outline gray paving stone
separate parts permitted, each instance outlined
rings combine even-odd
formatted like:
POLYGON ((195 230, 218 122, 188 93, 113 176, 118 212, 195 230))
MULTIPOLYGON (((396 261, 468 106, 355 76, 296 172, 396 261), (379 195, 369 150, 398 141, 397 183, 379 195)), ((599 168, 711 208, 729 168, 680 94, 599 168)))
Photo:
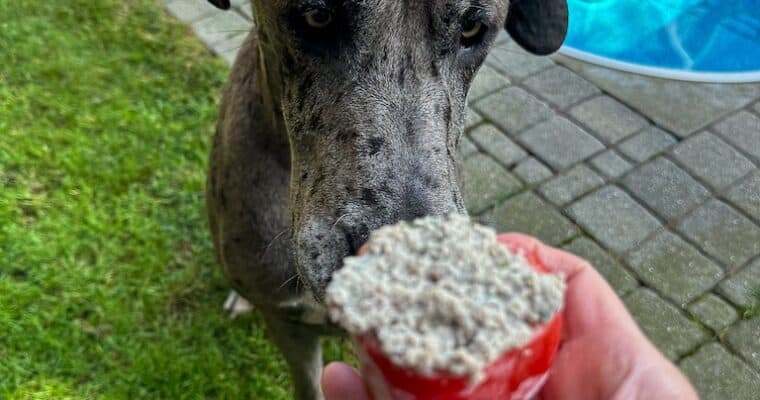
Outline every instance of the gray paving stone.
POLYGON ((759 221, 760 221, 760 170, 753 175, 730 190, 726 196, 731 203, 759 221))
POLYGON ((594 189, 604 185, 604 180, 587 166, 581 164, 558 176, 541 186, 540 191, 548 200, 558 206, 562 206, 574 200, 580 196, 594 189))
POLYGON ((506 30, 500 30, 495 41, 495 46, 501 46, 506 44, 507 43, 512 41, 512 40, 510 36, 506 30))
POLYGON ((466 158, 479 152, 478 148, 475 145, 467 136, 463 136, 460 143, 460 152, 463 158, 466 158))
POLYGON ((600 93, 598 88, 581 77, 564 67, 559 66, 555 66, 539 73, 525 80, 524 85, 540 96, 556 106, 563 109, 584 99, 600 93))
POLYGON ((600 96, 584 102, 574 107, 570 110, 570 114, 577 120, 589 128, 601 138, 607 142, 614 144, 647 126, 648 122, 642 117, 624 105, 612 98, 607 96, 600 96))
POLYGON ((622 253, 639 245, 649 235, 661 227, 660 223, 640 205, 633 200, 630 196, 615 186, 606 186, 583 198, 569 207, 568 211, 572 218, 594 236, 603 245, 614 252, 622 253))
POLYGON ((476 128, 470 132, 470 136, 474 143, 478 145, 484 152, 490 155, 505 166, 510 166, 525 158, 527 154, 520 146, 515 143, 493 125, 491 124, 485 124, 476 128))
POLYGON ((182 21, 187 23, 191 23, 219 12, 221 12, 206 1, 175 0, 170 2, 165 6, 173 16, 182 21))
POLYGON ((724 277, 723 270, 701 254, 693 247, 675 235, 669 232, 662 232, 628 255, 626 260, 642 281, 655 290, 661 295, 683 306, 708 291, 724 277))
POLYGON ((639 288, 623 299, 625 304, 643 331, 666 357, 673 360, 693 349, 709 337, 707 333, 697 324, 686 317, 674 306, 663 299, 654 292, 645 288, 639 288))
POLYGON ((728 270, 744 264, 751 258, 760 253, 760 228, 745 217, 724 203, 713 199, 703 205, 678 225, 677 229, 686 236, 698 244, 708 253, 723 263, 728 270))
POLYGON ((728 303, 723 300, 719 297, 713 294, 709 294, 688 306, 688 310, 704 324, 717 333, 721 332, 726 328, 738 320, 739 316, 737 311, 728 303))
POLYGON ((702 84, 654 78, 614 70, 586 63, 562 56, 554 56, 555 60, 568 67, 634 109, 642 113, 659 125, 681 137, 685 137, 711 124, 724 116, 742 108, 751 103, 760 96, 760 84, 702 84))
POLYGON ((487 65, 483 65, 473 81, 468 96, 469 99, 475 100, 508 86, 510 83, 509 79, 502 73, 487 65))
POLYGON ((582 237, 573 240, 569 245, 565 245, 564 249, 583 258, 591 263, 594 267, 608 282, 619 296, 624 296, 639 286, 636 279, 623 265, 610 255, 592 240, 582 237))
POLYGON ((514 42, 509 40, 494 48, 486 59, 486 63, 491 66, 504 73, 514 81, 520 80, 554 64, 550 58, 532 55, 521 48, 514 42))
POLYGON ((676 143, 676 139, 666 132, 654 126, 651 126, 623 141, 618 147, 621 152, 632 159, 639 162, 645 161, 676 143))
POLYGON ((213 47, 216 43, 221 42, 228 38, 244 33, 250 30, 252 24, 237 13, 231 12, 221 12, 213 14, 209 17, 197 21, 192 24, 192 28, 201 41, 208 47, 213 47))
POLYGON ((760 101, 754 105, 753 109, 759 116, 760 114, 760 101))
POLYGON ((499 201, 517 192, 521 189, 522 185, 514 176, 489 157, 482 154, 477 154, 467 158, 464 162, 464 177, 465 199, 469 212, 473 214, 478 214, 485 210, 499 201))
POLYGON ((726 195, 726 198, 735 206, 739 208, 760 222, 760 171, 756 172, 756 173, 732 188, 726 195))
POLYGON ((243 14, 247 19, 252 20, 253 20, 253 11, 250 2, 246 1, 242 4, 236 7, 243 13, 243 14))
POLYGON ((474 103, 474 108, 484 116, 509 134, 513 135, 520 132, 529 126, 548 118, 553 114, 550 108, 532 95, 520 88, 516 87, 510 87, 506 89, 498 91, 474 103))
POLYGON ((745 111, 741 111, 716 125, 715 130, 723 139, 752 156, 756 162, 760 162, 760 117, 745 111))
POLYGON ((757 370, 760 371, 760 317, 756 317, 751 319, 741 321, 730 329, 725 336, 726 341, 730 347, 740 354, 743 359, 757 370))
POLYGON ((720 283, 718 287, 718 291, 733 303, 742 307, 747 308, 751 306, 755 300, 753 297, 753 291, 760 287, 760 259, 757 260, 744 268, 734 275, 720 283))
POLYGON ((603 153, 598 155, 590 160, 590 164, 606 177, 611 179, 615 179, 621 176, 630 170, 632 166, 629 162, 624 159, 614 150, 608 150, 603 153))
POLYGON ((557 170, 561 170, 587 158, 595 153, 604 149, 602 143, 565 118, 556 116, 548 121, 538 124, 518 137, 519 141, 544 161, 557 170))
POLYGON ((520 232, 534 236, 551 245, 558 245, 572 238, 578 234, 577 228, 554 208, 531 192, 526 192, 510 199, 495 208, 493 214, 494 225, 499 232, 520 232))
POLYGON ((621 183, 633 193, 635 197, 641 200, 662 217, 668 220, 673 220, 689 212, 710 196, 710 192, 683 170, 667 159, 659 157, 645 164, 625 177, 621 183))
POLYGON ((478 113, 474 110, 467 106, 465 117, 465 130, 469 130, 483 121, 483 117, 478 113))
POLYGON ((513 172, 521 179, 529 185, 534 185, 544 181, 552 177, 552 171, 542 163, 533 157, 528 157, 522 161, 514 168, 513 172))
POLYGON ((512 41, 512 37, 508 35, 510 34, 504 29, 500 29, 498 35, 496 35, 496 40, 494 41, 494 45, 497 46, 501 46, 506 44, 507 43, 512 41))
POLYGON ((212 51, 218 55, 226 61, 229 66, 233 64, 238 53, 243 44, 246 37, 247 37, 247 33, 243 33, 232 37, 227 39, 212 46, 212 51))
POLYGON ((702 400, 757 400, 757 395, 760 391, 760 375, 741 360, 727 351, 722 345, 713 342, 703 346, 694 354, 684 359, 680 364, 681 369, 687 376, 698 392, 702 400))
POLYGON ((673 156, 695 175, 717 190, 721 190, 753 170, 754 166, 751 162, 732 147, 716 136, 708 132, 704 132, 694 136, 679 144, 673 151, 673 156))

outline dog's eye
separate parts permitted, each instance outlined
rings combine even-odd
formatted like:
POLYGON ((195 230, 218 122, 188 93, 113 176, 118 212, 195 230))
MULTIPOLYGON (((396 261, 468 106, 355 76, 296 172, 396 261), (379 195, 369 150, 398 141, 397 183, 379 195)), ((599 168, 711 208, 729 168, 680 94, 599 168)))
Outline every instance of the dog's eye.
POLYGON ((469 16, 462 21, 461 46, 465 48, 473 47, 481 43, 487 30, 487 25, 483 23, 481 19, 474 16, 469 16))
POLYGON ((468 40, 473 38, 479 35, 483 28, 482 22, 478 21, 471 21, 463 26, 462 37, 463 39, 468 40))
POLYGON ((333 19, 333 15, 329 10, 323 9, 312 9, 314 10, 307 11, 304 15, 307 24, 311 27, 317 29, 321 29, 325 28, 330 25, 333 19))

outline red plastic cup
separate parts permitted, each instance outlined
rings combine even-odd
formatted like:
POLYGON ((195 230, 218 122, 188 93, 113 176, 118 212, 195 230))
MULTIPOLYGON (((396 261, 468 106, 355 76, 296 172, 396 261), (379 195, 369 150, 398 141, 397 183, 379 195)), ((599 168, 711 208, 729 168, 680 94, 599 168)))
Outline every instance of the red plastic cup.
MULTIPOLYGON (((373 400, 526 400, 532 398, 541 389, 547 378, 561 339, 563 315, 561 309, 546 323, 535 327, 533 336, 525 346, 508 351, 486 368, 484 378, 472 386, 468 378, 441 373, 431 377, 407 368, 394 365, 383 353, 376 338, 368 335, 353 336, 361 371, 373 400)), ((526 259, 533 268, 542 273, 548 273, 548 269, 542 265, 533 254, 525 254, 526 259)))

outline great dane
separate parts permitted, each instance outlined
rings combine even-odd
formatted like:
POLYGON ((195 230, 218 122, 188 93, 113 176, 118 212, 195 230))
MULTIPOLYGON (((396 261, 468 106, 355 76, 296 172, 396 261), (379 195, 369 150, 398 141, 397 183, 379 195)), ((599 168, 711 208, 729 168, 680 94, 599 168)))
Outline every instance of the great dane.
MULTIPOLYGON (((252 0, 256 24, 240 50, 223 97, 211 158, 207 189, 208 216, 219 264, 234 290, 261 312, 273 339, 291 368, 297 399, 322 399, 319 381, 322 365, 319 336, 341 332, 326 322, 322 301, 333 270, 339 269, 343 258, 356 252, 372 230, 391 223, 429 215, 467 212, 463 201, 458 146, 462 137, 468 88, 501 29, 505 28, 518 44, 534 54, 545 55, 558 49, 565 38, 568 20, 566 0, 416 0, 252 0)), ((217 8, 230 8, 228 0, 210 0, 217 8)))

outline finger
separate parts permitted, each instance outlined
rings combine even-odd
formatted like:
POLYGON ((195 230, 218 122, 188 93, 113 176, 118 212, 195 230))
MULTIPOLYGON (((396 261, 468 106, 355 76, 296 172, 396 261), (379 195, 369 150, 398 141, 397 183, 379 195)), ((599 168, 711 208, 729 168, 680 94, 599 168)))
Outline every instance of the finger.
POLYGON ((537 258, 550 269, 566 273, 567 287, 565 312, 566 322, 565 326, 570 338, 583 334, 591 334, 596 330, 607 330, 611 332, 629 332, 638 331, 637 326, 618 296, 602 275, 585 260, 567 252, 547 246, 541 246, 537 251, 537 258))
POLYGON ((347 365, 342 363, 331 363, 325 369, 322 375, 321 383, 323 392, 326 400, 370 400, 361 377, 356 371, 347 365))

